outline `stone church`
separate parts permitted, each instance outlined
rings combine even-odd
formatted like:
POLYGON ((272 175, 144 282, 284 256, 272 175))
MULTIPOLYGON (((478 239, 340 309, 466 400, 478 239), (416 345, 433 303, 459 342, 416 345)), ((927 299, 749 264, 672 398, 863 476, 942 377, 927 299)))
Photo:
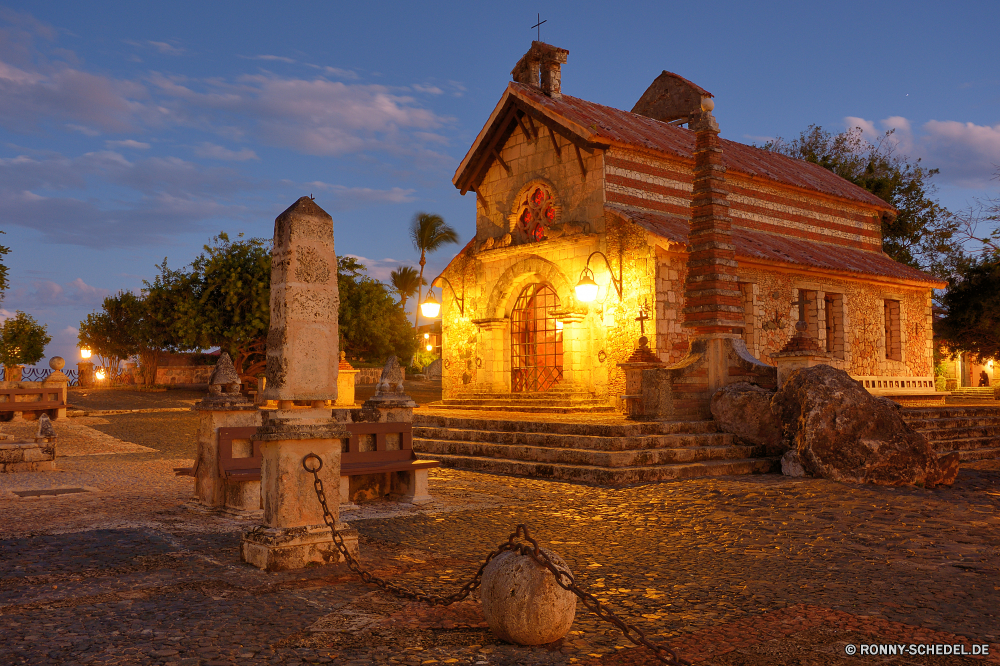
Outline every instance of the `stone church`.
MULTIPOLYGON (((685 315, 685 280, 698 264, 688 241, 695 167, 695 132, 684 126, 715 103, 709 92, 675 74, 663 71, 628 112, 562 94, 559 74, 569 52, 536 41, 512 72, 513 79, 455 173, 454 186, 476 197, 476 235, 434 281, 442 301, 444 398, 497 396, 566 399, 619 406, 626 391, 625 371, 619 366, 633 356, 639 337, 647 337, 649 353, 665 365, 677 363, 690 352, 692 307, 685 315)), ((845 370, 875 393, 917 400, 934 392, 931 291, 945 285, 934 277, 894 261, 881 251, 881 225, 896 212, 885 202, 819 166, 722 138, 718 143, 725 188, 716 202, 727 206, 736 286, 730 334, 739 335, 750 355, 770 366, 800 328, 814 340, 823 362, 845 370)))

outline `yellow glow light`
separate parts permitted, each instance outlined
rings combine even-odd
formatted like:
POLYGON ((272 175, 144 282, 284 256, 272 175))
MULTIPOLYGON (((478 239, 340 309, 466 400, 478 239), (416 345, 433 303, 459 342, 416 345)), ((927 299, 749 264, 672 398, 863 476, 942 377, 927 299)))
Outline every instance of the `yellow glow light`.
POLYGON ((425 333, 423 337, 425 338, 423 339, 428 339, 430 338, 429 333, 425 333))
POLYGON ((99 381, 103 381, 106 377, 106 375, 104 369, 98 369, 95 374, 96 379, 99 381))
POLYGON ((433 345, 429 344, 427 346, 426 344, 426 349, 428 352, 433 351, 433 345))
POLYGON ((85 348, 80 350, 80 354, 82 359, 88 359, 90 358, 92 353, 90 349, 85 348))
POLYGON ((432 318, 437 317, 440 311, 441 304, 434 299, 433 292, 429 290, 426 299, 421 305, 421 312, 425 317, 432 318))
POLYGON ((591 272, 585 269, 575 289, 578 300, 585 303, 593 302, 597 298, 598 290, 598 285, 594 280, 591 272))

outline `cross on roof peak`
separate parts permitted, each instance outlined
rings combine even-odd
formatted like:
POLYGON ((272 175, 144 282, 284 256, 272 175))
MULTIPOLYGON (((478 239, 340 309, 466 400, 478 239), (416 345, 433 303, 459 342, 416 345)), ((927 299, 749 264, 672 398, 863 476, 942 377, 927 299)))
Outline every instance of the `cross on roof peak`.
POLYGON ((537 18, 537 21, 535 25, 531 26, 532 29, 537 29, 538 33, 537 41, 541 42, 540 35, 540 26, 548 20, 540 20, 540 13, 536 14, 537 18))

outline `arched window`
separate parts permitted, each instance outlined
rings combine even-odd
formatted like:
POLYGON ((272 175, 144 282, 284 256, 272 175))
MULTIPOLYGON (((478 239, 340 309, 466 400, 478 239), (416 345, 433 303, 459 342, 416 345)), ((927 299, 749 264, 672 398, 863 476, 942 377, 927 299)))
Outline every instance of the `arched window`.
POLYGON ((518 205, 516 228, 527 241, 539 241, 546 237, 545 228, 554 223, 556 216, 556 208, 554 198, 548 187, 539 184, 528 188, 518 205))

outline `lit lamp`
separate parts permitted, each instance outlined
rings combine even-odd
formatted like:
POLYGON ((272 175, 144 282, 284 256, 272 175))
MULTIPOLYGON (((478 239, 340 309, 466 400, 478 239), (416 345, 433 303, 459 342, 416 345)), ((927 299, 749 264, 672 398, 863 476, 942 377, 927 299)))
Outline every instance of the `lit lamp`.
POLYGON ((425 340, 430 338, 430 337, 429 333, 425 333, 423 337, 424 337, 425 340))
POLYGON ((92 353, 90 349, 88 348, 84 348, 80 350, 80 354, 82 359, 88 359, 90 358, 92 353))
POLYGON ((95 376, 98 381, 102 381, 106 378, 106 374, 103 368, 101 368, 96 371, 95 376))
POLYGON ((421 312, 425 317, 433 319, 437 317, 440 311, 441 304, 434 299, 433 293, 432 289, 429 289, 426 298, 419 308, 421 308, 421 312))
POLYGON ((433 351, 433 345, 429 344, 427 345, 426 346, 426 350, 429 352, 433 351))
POLYGON ((587 303, 592 302, 597 298, 599 286, 594 279, 594 273, 589 267, 590 260, 596 255, 600 255, 606 263, 612 284, 615 288, 620 301, 622 298, 622 276, 621 255, 619 258, 619 278, 615 277, 610 263, 605 254, 599 251, 594 251, 588 258, 578 283, 575 288, 576 294, 579 301, 587 303))

